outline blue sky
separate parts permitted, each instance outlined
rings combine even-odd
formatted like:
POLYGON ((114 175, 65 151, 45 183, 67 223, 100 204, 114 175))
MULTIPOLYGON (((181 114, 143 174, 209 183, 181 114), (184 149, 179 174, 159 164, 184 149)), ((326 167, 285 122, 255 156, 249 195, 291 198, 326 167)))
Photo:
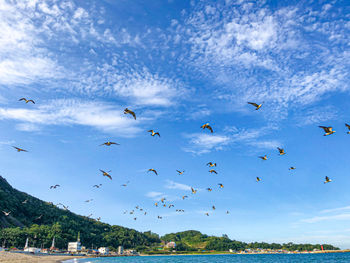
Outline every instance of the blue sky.
POLYGON ((245 241, 330 243, 345 248, 350 248, 349 227, 350 211, 348 146, 350 142, 344 123, 349 122, 350 4, 346 1, 260 1, 259 5, 251 1, 67 1, 8 1, 0 0, 0 121, 0 173, 16 188, 48 201, 65 203, 75 213, 100 217, 105 222, 129 227, 142 231, 151 230, 160 234, 191 229, 214 235, 228 234, 230 238, 245 241), (132 210, 137 204, 149 213, 145 217, 137 211, 137 221, 122 212, 132 210), (167 197, 167 204, 175 204, 174 208, 155 208, 154 201, 167 197), (333 126, 337 133, 324 137, 319 125, 333 126), (210 174, 206 165, 210 161, 217 162, 218 175, 210 174), (122 113, 126 106, 136 112, 137 121, 122 113), (101 147, 97 146, 107 140, 119 142, 121 146, 101 147), (258 112, 246 101, 265 102, 258 112), (112 170, 112 181, 100 174, 99 169, 112 170), (207 121, 213 126, 214 133, 198 128, 207 121), (22 97, 35 99, 36 105, 17 101, 22 97), (29 153, 16 153, 11 146, 26 148, 29 153), (148 129, 159 131, 162 137, 150 137, 148 129), (287 154, 279 157, 276 147, 284 147, 287 154), (148 168, 157 169, 159 176, 147 173, 148 168), (328 184, 323 183, 326 174, 334 181, 328 184), (266 162, 257 157, 266 154, 270 157, 266 162), (199 190, 195 196, 190 193, 191 186, 199 190), (60 184, 61 188, 50 190, 52 184, 60 184), (181 176, 176 173, 177 169, 186 171, 181 176), (218 189, 217 183, 224 183, 224 189, 218 189), (186 213, 176 213, 175 209, 184 209, 186 213), (258 183, 254 180, 257 175, 263 180, 258 183), (99 190, 91 186, 103 183, 99 190), (207 193, 206 187, 212 187, 214 191, 207 193), (287 170, 291 166, 297 167, 295 171, 287 170), (184 195, 190 196, 185 200, 180 199, 184 195), (130 181, 127 187, 119 186, 130 181), (90 203, 83 202, 92 198, 90 203))

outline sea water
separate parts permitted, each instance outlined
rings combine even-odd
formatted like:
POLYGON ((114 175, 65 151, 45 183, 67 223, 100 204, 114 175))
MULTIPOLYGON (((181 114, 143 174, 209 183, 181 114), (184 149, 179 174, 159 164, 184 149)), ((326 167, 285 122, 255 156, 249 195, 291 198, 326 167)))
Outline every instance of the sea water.
POLYGON ((350 263, 350 253, 329 253, 325 254, 279 254, 261 255, 263 254, 255 255, 251 254, 241 255, 206 255, 172 256, 164 256, 126 257, 104 258, 95 258, 83 259, 76 261, 71 260, 65 262, 94 263, 350 263))

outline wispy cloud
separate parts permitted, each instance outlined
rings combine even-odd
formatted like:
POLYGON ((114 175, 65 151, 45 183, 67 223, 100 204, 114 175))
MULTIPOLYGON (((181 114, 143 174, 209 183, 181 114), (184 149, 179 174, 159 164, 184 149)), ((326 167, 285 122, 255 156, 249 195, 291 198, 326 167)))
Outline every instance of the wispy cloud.
POLYGON ((146 117, 139 117, 136 121, 123 114, 123 108, 103 102, 75 100, 72 99, 68 100, 50 100, 47 104, 38 106, 38 108, 31 109, 25 108, 0 108, 0 119, 6 119, 18 121, 17 128, 27 131, 37 130, 42 127, 48 125, 79 125, 88 126, 107 132, 117 133, 121 136, 129 137, 135 135, 141 130, 138 126, 142 121, 151 119, 150 116, 146 117))
POLYGON ((317 216, 310 218, 300 220, 300 222, 309 223, 315 223, 324 221, 345 220, 349 220, 350 218, 350 213, 344 213, 342 214, 326 216, 317 216))
POLYGON ((328 213, 337 212, 341 211, 350 210, 350 206, 346 206, 344 207, 335 208, 331 209, 326 209, 319 212, 323 213, 328 213))
POLYGON ((184 151, 189 152, 196 154, 200 154, 207 153, 213 150, 220 150, 226 145, 230 142, 230 138, 228 136, 222 135, 200 134, 195 133, 197 134, 186 135, 186 137, 190 139, 189 144, 190 144, 188 147, 184 148, 184 151))
POLYGON ((175 182, 171 180, 167 180, 166 183, 165 188, 170 189, 175 189, 180 190, 191 191, 191 187, 188 185, 175 182))

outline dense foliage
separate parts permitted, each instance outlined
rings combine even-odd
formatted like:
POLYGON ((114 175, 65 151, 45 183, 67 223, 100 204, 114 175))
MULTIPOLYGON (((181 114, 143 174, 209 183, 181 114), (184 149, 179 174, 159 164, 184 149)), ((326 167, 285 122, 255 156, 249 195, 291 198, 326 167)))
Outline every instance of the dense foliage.
MULTIPOLYGON (((261 242, 247 243, 229 239, 227 235, 224 235, 221 237, 210 236, 202 234, 198 231, 189 230, 191 231, 188 231, 168 234, 160 238, 167 242, 174 241, 178 244, 177 249, 178 250, 186 251, 201 250, 227 251, 231 249, 237 251, 248 249, 283 249, 291 251, 300 250, 298 251, 303 251, 307 250, 310 251, 314 249, 321 249, 321 245, 319 244, 314 245, 310 244, 292 244, 294 243, 280 244, 272 243, 272 244, 261 242)), ((336 250, 340 249, 331 245, 323 244, 324 250, 336 250)))
POLYGON ((12 211, 10 215, 6 216, 1 212, 0 219, 0 245, 6 241, 8 246, 23 247, 25 243, 26 238, 29 237, 30 245, 50 247, 53 237, 55 237, 57 248, 67 248, 67 243, 77 240, 77 236, 79 231, 82 244, 88 247, 108 246, 115 247, 122 245, 126 248, 132 248, 138 246, 150 246, 154 244, 160 243, 159 236, 150 232, 141 233, 135 230, 126 228, 119 226, 112 226, 83 216, 77 215, 67 210, 61 209, 50 203, 44 202, 25 193, 19 191, 11 187, 4 178, 0 177, 0 211, 12 211), (21 202, 28 200, 25 204, 21 202))

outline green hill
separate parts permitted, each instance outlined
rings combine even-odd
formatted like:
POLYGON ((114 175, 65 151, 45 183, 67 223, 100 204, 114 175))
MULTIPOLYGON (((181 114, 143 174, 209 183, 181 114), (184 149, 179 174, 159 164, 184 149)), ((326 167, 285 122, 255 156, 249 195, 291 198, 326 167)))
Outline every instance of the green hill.
POLYGON ((138 246, 150 246, 160 242, 159 236, 150 232, 141 233, 135 230, 119 226, 112 226, 83 216, 77 215, 67 210, 61 209, 50 203, 46 202, 13 188, 4 178, 0 176, 0 211, 12 211, 9 216, 5 216, 3 212, 0 215, 0 246, 5 240, 8 246, 23 247, 28 236, 31 241, 31 245, 50 247, 52 239, 55 235, 56 247, 61 248, 67 248, 67 243, 77 239, 77 233, 80 232, 81 241, 83 245, 91 247, 92 243, 95 246, 110 246, 115 248, 122 244, 126 248, 134 248, 138 246), (28 201, 23 205, 24 200, 28 201))

